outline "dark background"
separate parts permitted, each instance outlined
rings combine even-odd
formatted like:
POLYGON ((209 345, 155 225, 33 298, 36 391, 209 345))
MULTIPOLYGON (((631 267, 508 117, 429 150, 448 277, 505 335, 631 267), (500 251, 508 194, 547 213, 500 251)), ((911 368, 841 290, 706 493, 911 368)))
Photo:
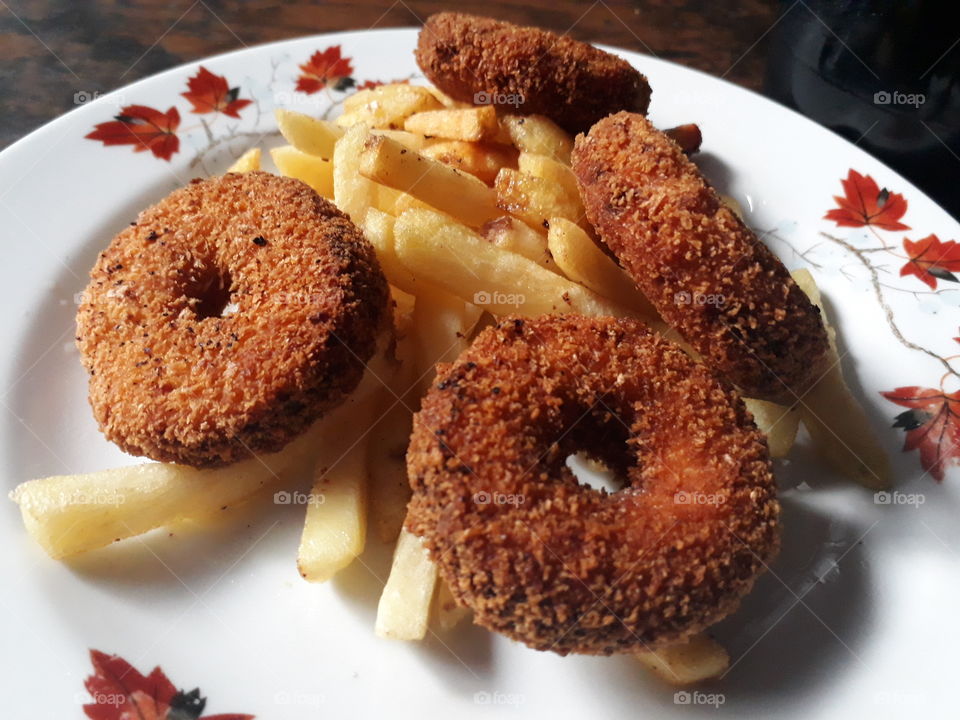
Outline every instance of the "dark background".
MULTIPOLYGON (((842 22, 821 6, 835 4, 838 0, 779 2, 772 0, 609 0, 578 2, 554 0, 497 1, 449 3, 414 0, 347 2, 185 0, 178 2, 155 0, 0 0, 0 149, 75 106, 75 92, 108 91, 184 62, 248 45, 327 31, 419 25, 428 14, 446 9, 456 9, 549 28, 583 40, 603 42, 667 59, 763 92, 770 66, 780 74, 765 89, 784 103, 793 102, 784 88, 783 73, 790 74, 799 52, 792 44, 806 28, 823 36, 803 52, 822 55, 828 42, 854 66, 865 54, 849 48, 842 22)), ((929 148, 903 157, 886 154, 879 144, 883 134, 870 126, 869 116, 862 127, 842 127, 840 132, 894 165, 959 217, 960 197, 953 180, 960 170, 960 157, 932 119, 924 126, 914 123, 918 137, 928 136, 929 148)), ((950 59, 960 53, 952 44, 953 22, 944 35, 924 41, 932 56, 950 59)), ((825 122, 831 122, 815 104, 800 110, 825 122)), ((884 74, 871 72, 883 88, 884 74)), ((893 90, 903 85, 899 79, 888 83, 893 90)), ((854 22, 861 30, 869 24, 854 22)))

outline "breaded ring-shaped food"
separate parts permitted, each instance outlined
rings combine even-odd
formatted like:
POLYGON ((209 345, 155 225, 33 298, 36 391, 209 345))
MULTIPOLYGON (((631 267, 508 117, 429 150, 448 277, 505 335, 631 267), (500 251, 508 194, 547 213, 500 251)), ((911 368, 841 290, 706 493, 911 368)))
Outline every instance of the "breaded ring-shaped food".
POLYGON ((541 650, 595 654, 630 652, 683 639, 730 614, 779 547, 779 510, 766 444, 736 393, 672 344, 634 320, 567 315, 507 320, 483 331, 455 363, 442 367, 415 420, 407 462, 413 497, 408 509, 408 528, 425 542, 457 600, 473 609, 477 623, 541 650), (614 468, 627 485, 612 493, 579 484, 564 461, 580 451, 614 468))
POLYGON ((89 400, 105 437, 132 454, 199 467, 223 465, 255 453, 277 451, 355 388, 375 347, 376 335, 387 308, 387 285, 372 247, 345 215, 300 181, 254 171, 195 181, 142 212, 100 255, 78 311, 78 345, 89 376, 89 400))
POLYGON ((604 116, 620 110, 646 113, 651 93, 646 78, 623 59, 582 42, 534 27, 524 27, 488 18, 445 11, 429 17, 420 33, 415 55, 419 66, 434 85, 454 99, 475 104, 502 104, 508 110, 524 114, 543 114, 570 132, 584 131, 604 116))
POLYGON ((677 144, 639 115, 623 112, 601 120, 587 134, 577 137, 572 162, 588 217, 602 239, 665 320, 679 331, 713 369, 738 386, 747 396, 790 404, 824 373, 829 343, 819 311, 799 288, 781 262, 725 204, 677 144))

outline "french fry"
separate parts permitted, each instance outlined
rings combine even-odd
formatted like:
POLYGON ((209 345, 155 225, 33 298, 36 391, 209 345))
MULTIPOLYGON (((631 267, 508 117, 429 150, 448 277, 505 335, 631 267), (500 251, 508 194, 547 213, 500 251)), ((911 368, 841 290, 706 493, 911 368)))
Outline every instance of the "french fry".
POLYGON ((434 142, 424 136, 402 130, 393 130, 373 129, 371 133, 389 138, 397 142, 406 148, 411 150, 420 151, 429 146, 434 142))
POLYGON ((518 153, 512 148, 486 143, 477 143, 449 140, 438 140, 427 145, 420 151, 426 156, 475 176, 488 185, 492 185, 500 169, 504 167, 516 167, 518 153))
POLYGON ((420 112, 405 118, 404 130, 422 135, 446 139, 476 142, 493 139, 500 132, 496 111, 492 105, 462 109, 445 109, 420 112))
POLYGON ((550 217, 563 217, 575 223, 585 223, 585 213, 579 195, 569 195, 563 187, 541 178, 508 168, 501 168, 494 182, 498 207, 523 220, 533 227, 547 233, 550 217))
POLYGON ((844 381, 836 344, 836 331, 829 323, 819 290, 809 270, 801 269, 792 273, 794 279, 820 311, 830 342, 830 348, 827 363, 829 369, 810 391, 800 401, 801 419, 808 431, 819 453, 830 466, 845 476, 871 489, 878 490, 888 488, 892 482, 889 461, 886 453, 870 430, 870 424, 865 412, 844 381))
POLYGON ((420 640, 426 635, 431 603, 437 578, 437 570, 420 539, 407 531, 402 529, 397 543, 390 573, 379 602, 374 632, 380 637, 401 640, 420 640))
POLYGON ((404 292, 415 296, 433 289, 429 282, 411 272, 397 257, 395 248, 394 229, 395 218, 372 207, 367 213, 363 226, 364 233, 368 240, 374 247, 382 269, 390 284, 404 292))
POLYGON ((452 109, 469 108, 474 106, 470 103, 455 100, 438 89, 431 85, 426 87, 443 107, 452 109))
POLYGON ((548 247, 553 259, 566 276, 620 305, 635 310, 638 315, 650 321, 658 317, 656 311, 629 276, 607 255, 598 247, 585 230, 567 219, 558 217, 549 219, 548 247))
POLYGON ((546 240, 542 234, 529 227, 526 223, 514 217, 506 215, 485 224, 481 230, 484 237, 494 245, 508 251, 519 254, 556 273, 558 268, 548 249, 546 240))
POLYGON ((270 150, 271 157, 281 174, 301 180, 312 188, 320 195, 329 199, 334 198, 334 179, 333 162, 320 156, 306 153, 291 145, 274 148, 270 150))
POLYGON ((395 205, 398 193, 390 188, 383 187, 362 176, 359 169, 361 154, 365 143, 370 136, 369 129, 362 125, 358 125, 349 129, 341 139, 337 141, 334 151, 333 186, 335 204, 358 225, 364 222, 368 211, 372 206, 388 213, 395 205))
POLYGON ((791 408, 762 400, 745 398, 744 402, 751 413, 758 428, 767 438, 768 447, 771 457, 776 458, 786 457, 794 444, 800 420, 800 411, 796 408, 791 408))
POLYGON ((322 421, 278 453, 242 461, 228 467, 205 470, 165 463, 149 463, 79 475, 46 477, 22 483, 9 495, 20 507, 26 529, 52 558, 61 559, 106 546, 116 541, 188 520, 200 520, 244 501, 264 487, 278 480, 287 480, 307 471, 316 450, 317 441, 322 429, 322 421))
POLYGON ((480 180, 404 147, 388 137, 367 134, 358 161, 360 174, 365 178, 412 195, 422 201, 474 227, 478 227, 499 213, 493 191, 480 180))
POLYGON ((298 568, 302 577, 310 582, 325 582, 348 565, 364 550, 366 534, 368 488, 367 465, 367 430, 374 419, 371 414, 376 406, 376 392, 364 398, 350 400, 330 413, 322 443, 322 452, 315 471, 315 479, 307 506, 305 523, 298 552, 298 568))
POLYGON ((227 169, 226 173, 243 173, 260 170, 262 153, 260 148, 255 147, 248 150, 227 169))
POLYGON ((519 172, 540 178, 549 183, 560 187, 568 198, 572 198, 580 204, 580 212, 582 212, 582 203, 580 199, 580 193, 575 176, 570 167, 553 158, 544 155, 527 152, 521 152, 518 157, 518 166, 519 172))
POLYGON ((438 579, 435 594, 433 614, 433 623, 443 631, 451 630, 464 620, 470 616, 471 612, 469 608, 458 604, 447 584, 442 579, 438 579))
POLYGON ((411 381, 409 373, 402 373, 404 382, 391 386, 392 392, 384 393, 385 404, 382 417, 372 432, 367 455, 370 474, 371 515, 374 521, 379 539, 383 542, 394 542, 402 528, 411 491, 407 478, 405 456, 412 425, 412 408, 417 399, 407 394, 411 381))
POLYGON ((395 249, 399 260, 413 273, 468 302, 472 302, 495 314, 515 314, 533 316, 542 314, 576 312, 589 315, 629 316, 633 313, 602 298, 586 288, 544 268, 523 256, 500 249, 465 227, 439 214, 423 210, 409 210, 399 217, 394 226, 395 249))
POLYGON ((677 686, 691 685, 718 677, 724 673, 729 666, 729 656, 725 649, 707 635, 699 633, 685 642, 672 645, 654 651, 637 653, 636 657, 651 671, 658 677, 668 683, 677 686))
POLYGON ((335 143, 344 135, 344 130, 332 122, 321 120, 302 113, 284 109, 276 109, 275 116, 279 130, 288 143, 301 152, 328 159, 332 159, 335 143))
POLYGON ((298 552, 298 568, 302 577, 311 582, 324 582, 348 565, 363 551, 366 535, 368 492, 367 448, 377 408, 381 406, 385 378, 392 370, 393 364, 386 352, 392 338, 391 333, 385 333, 378 339, 377 352, 369 363, 359 386, 347 400, 325 416, 319 445, 322 450, 315 465, 313 489, 308 498, 305 523, 298 552))
POLYGON ((573 138, 548 118, 538 115, 507 115, 500 118, 501 126, 514 146, 521 151, 543 155, 557 160, 565 164, 569 164, 573 147, 573 138))
POLYGON ((406 118, 416 113, 443 108, 441 104, 427 88, 401 83, 396 83, 358 91, 347 98, 344 102, 344 114, 337 118, 336 124, 342 127, 348 127, 359 124, 374 128, 402 130, 406 118))

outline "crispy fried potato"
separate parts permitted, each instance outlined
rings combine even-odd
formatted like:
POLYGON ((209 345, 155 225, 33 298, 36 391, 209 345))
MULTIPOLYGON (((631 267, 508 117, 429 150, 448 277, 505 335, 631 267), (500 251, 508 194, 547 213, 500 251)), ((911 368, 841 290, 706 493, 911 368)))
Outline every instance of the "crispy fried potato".
POLYGON ((298 568, 302 577, 311 582, 324 582, 348 565, 363 551, 366 538, 368 491, 367 449, 372 428, 378 418, 375 414, 383 403, 383 395, 386 390, 384 381, 395 365, 387 353, 393 336, 388 332, 378 338, 377 352, 369 363, 359 386, 347 400, 325 416, 319 441, 320 453, 315 465, 313 489, 308 498, 305 523, 298 552, 298 568))
POLYGON ((309 582, 325 582, 351 563, 364 549, 366 535, 368 480, 366 457, 368 444, 364 433, 372 421, 370 403, 366 402, 361 407, 338 407, 331 415, 337 417, 339 426, 336 433, 325 433, 322 456, 315 470, 315 479, 307 504, 305 523, 298 552, 298 569, 302 577, 309 582), (338 413, 343 408, 347 411, 338 413))
POLYGON ((517 167, 517 152, 512 148, 486 143, 477 143, 449 140, 432 141, 421 151, 426 156, 475 176, 488 185, 492 185, 500 169, 504 167, 517 167))
POLYGON ((106 546, 114 542, 186 520, 200 520, 244 501, 266 486, 290 479, 308 471, 322 428, 319 423, 278 453, 247 460, 223 468, 204 470, 174 464, 148 463, 80 475, 57 476, 27 481, 16 488, 10 496, 20 507, 26 529, 52 558, 61 559, 106 546))
POLYGON ((537 177, 562 189, 566 196, 580 202, 580 193, 575 176, 570 167, 548 156, 529 152, 520 152, 517 161, 519 172, 537 177))
POLYGON ((424 291, 437 290, 430 283, 411 272, 397 257, 395 248, 394 229, 395 218, 372 207, 368 212, 363 225, 364 234, 368 240, 374 247, 382 269, 390 284, 411 295, 417 295, 424 291))
POLYGON ((598 247, 586 231, 568 219, 556 217, 549 220, 550 227, 547 238, 549 250, 555 262, 567 277, 622 306, 633 309, 641 317, 651 321, 658 318, 656 311, 644 295, 639 291, 631 278, 607 255, 598 247))
POLYGON ((421 277, 468 302, 473 303, 494 314, 515 314, 533 316, 542 314, 575 312, 600 315, 626 316, 632 313, 598 296, 584 287, 544 268, 523 256, 497 248, 463 225, 458 224, 439 214, 423 210, 409 210, 399 217, 394 226, 395 248, 399 259, 414 275, 421 277))
POLYGON ((422 201, 472 226, 478 227, 499 213, 493 191, 480 180, 404 147, 392 139, 367 133, 359 157, 359 172, 365 178, 412 195, 422 201))
POLYGON ((334 179, 333 162, 317 155, 308 154, 290 145, 270 149, 271 158, 281 174, 301 180, 312 188, 323 197, 330 199, 334 198, 334 179))
POLYGON ((573 138, 548 118, 538 115, 507 115, 501 118, 501 126, 514 146, 521 151, 549 157, 569 165, 573 146, 573 138))
POLYGON ((497 136, 500 129, 495 109, 490 105, 465 109, 445 109, 420 112, 406 118, 404 125, 406 131, 436 138, 474 142, 489 140, 497 136))
POLYGON ((786 457, 794 444, 800 420, 800 411, 796 408, 791 408, 762 400, 745 398, 744 402, 751 413, 758 428, 766 435, 769 450, 771 457, 776 458, 786 457))
POLYGON ((420 640, 426 635, 431 603, 437 578, 437 569, 420 539, 406 530, 402 530, 397 543, 390 573, 379 602, 374 632, 380 637, 401 640, 420 640))
POLYGON ((819 308, 830 340, 828 363, 829 369, 810 391, 800 401, 801 419, 810 434, 816 448, 829 465, 845 476, 871 489, 878 490, 888 488, 892 482, 888 456, 871 431, 867 415, 844 381, 836 344, 836 331, 830 324, 818 289, 809 270, 802 269, 792 272, 795 281, 819 308))
POLYGON ((406 118, 416 113, 432 110, 442 109, 442 105, 427 88, 401 83, 396 83, 358 91, 347 98, 344 102, 344 113, 336 121, 337 126, 346 127, 361 124, 374 128, 402 130, 406 118))
POLYGON ((444 108, 456 109, 469 108, 474 106, 471 104, 466 102, 455 100, 438 89, 431 85, 425 86, 444 108))
POLYGON ((260 148, 255 147, 248 150, 227 169, 226 173, 242 173, 260 170, 262 153, 260 148))
POLYGON ((547 247, 546 238, 521 220, 511 216, 505 215, 487 223, 481 229, 484 238, 496 246, 508 251, 519 254, 554 272, 559 270, 547 247))
POLYGON ((583 205, 578 195, 569 195, 563 187, 541 178, 508 168, 502 168, 495 179, 496 200, 498 207, 523 220, 529 225, 546 233, 549 227, 549 220, 553 217, 562 217, 578 224, 586 224, 583 205))
POLYGON ((684 642, 662 648, 655 651, 638 653, 636 657, 659 678, 672 685, 681 686, 694 684, 721 676, 729 666, 729 656, 725 649, 707 635, 699 634, 684 642))
POLYGON ((301 152, 328 159, 332 159, 335 143, 344 135, 344 130, 332 122, 321 120, 302 113, 283 109, 276 109, 275 116, 279 130, 288 143, 301 152))
POLYGON ((394 207, 399 194, 394 190, 375 183, 361 175, 359 166, 364 145, 370 136, 369 130, 363 125, 354 126, 336 143, 334 152, 333 187, 335 204, 358 225, 363 223, 370 208, 374 207, 389 213, 394 207))

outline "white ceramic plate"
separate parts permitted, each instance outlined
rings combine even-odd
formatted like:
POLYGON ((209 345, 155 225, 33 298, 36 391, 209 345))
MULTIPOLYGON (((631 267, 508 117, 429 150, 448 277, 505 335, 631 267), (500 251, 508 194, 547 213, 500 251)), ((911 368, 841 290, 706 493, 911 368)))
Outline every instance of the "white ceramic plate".
MULTIPOLYGON (((695 714, 788 718, 897 717, 915 711, 944 714, 955 707, 956 647, 960 646, 957 500, 960 477, 950 466, 956 451, 960 383, 945 359, 959 353, 960 287, 952 273, 960 270, 959 225, 907 181, 846 141, 768 100, 714 78, 643 56, 621 53, 647 74, 654 89, 651 118, 662 127, 695 120, 706 138, 698 161, 719 188, 742 202, 748 217, 789 267, 810 266, 840 327, 845 370, 894 462, 898 493, 880 497, 842 481, 815 460, 804 437, 777 470, 785 511, 783 552, 737 613, 715 629, 735 661, 728 676, 694 694, 679 694, 649 679, 632 658, 566 658, 535 652, 470 625, 417 645, 376 639, 372 621, 389 554, 374 539, 362 559, 327 586, 301 582, 294 563, 303 510, 285 505, 235 512, 218 526, 155 533, 66 564, 52 561, 28 538, 12 502, 0 509, 4 703, 8 718, 82 718, 91 648, 120 655, 145 674, 158 664, 177 688, 201 687, 209 713, 243 712, 262 718, 484 717, 496 712, 528 717, 677 717, 695 714), (826 217, 851 170, 867 178, 849 193, 883 205, 880 216, 845 227, 826 217), (917 450, 901 451, 907 432, 917 450), (880 395, 899 389, 900 404, 880 395)), ((182 66, 90 102, 0 153, 3 315, 1 321, 3 483, 8 490, 27 478, 135 463, 100 436, 86 402, 86 381, 73 345, 75 300, 98 251, 142 209, 192 177, 218 172, 252 143, 275 144, 274 106, 332 114, 350 90, 297 80, 315 52, 339 45, 346 60, 332 72, 363 81, 418 77, 413 55, 414 29, 319 36, 253 48, 205 60, 202 65, 248 101, 201 115, 183 95, 200 64, 182 66), (161 112, 171 136, 153 138, 145 152, 84 138, 119 114, 127 125, 154 118, 131 104, 161 112)))

